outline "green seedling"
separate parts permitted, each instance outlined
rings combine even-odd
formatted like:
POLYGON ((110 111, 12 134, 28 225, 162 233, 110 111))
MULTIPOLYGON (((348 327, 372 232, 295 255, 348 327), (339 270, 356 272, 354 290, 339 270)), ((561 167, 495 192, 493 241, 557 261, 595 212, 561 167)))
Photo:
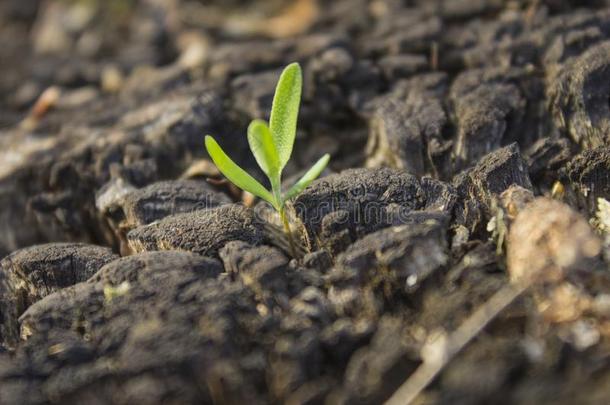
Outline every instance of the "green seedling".
POLYGON ((317 178, 327 165, 330 157, 327 153, 317 161, 286 193, 282 193, 281 180, 282 171, 291 157, 295 138, 302 86, 302 74, 299 64, 293 63, 286 67, 281 75, 275 91, 269 123, 259 119, 253 120, 249 126, 247 136, 250 148, 259 166, 269 179, 271 190, 267 189, 254 178, 230 159, 214 139, 209 135, 205 137, 205 146, 210 156, 222 174, 238 187, 268 202, 278 211, 291 245, 293 256, 295 251, 290 229, 285 210, 286 202, 295 197, 317 178))

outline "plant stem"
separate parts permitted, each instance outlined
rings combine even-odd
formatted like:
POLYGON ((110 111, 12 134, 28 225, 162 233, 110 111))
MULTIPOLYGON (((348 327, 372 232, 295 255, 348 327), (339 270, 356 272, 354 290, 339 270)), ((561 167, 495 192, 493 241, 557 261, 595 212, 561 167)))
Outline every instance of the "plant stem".
POLYGON ((285 208, 285 206, 282 206, 279 211, 282 222, 289 241, 291 252, 293 258, 297 258, 295 245, 294 242, 288 219, 286 215, 285 208))
POLYGON ((295 245, 287 216, 286 217, 285 204, 282 199, 281 188, 281 176, 279 173, 269 176, 272 189, 272 193, 275 199, 276 208, 279 212, 281 220, 283 224, 285 233, 287 234, 290 246, 291 254, 293 258, 297 258, 295 245))

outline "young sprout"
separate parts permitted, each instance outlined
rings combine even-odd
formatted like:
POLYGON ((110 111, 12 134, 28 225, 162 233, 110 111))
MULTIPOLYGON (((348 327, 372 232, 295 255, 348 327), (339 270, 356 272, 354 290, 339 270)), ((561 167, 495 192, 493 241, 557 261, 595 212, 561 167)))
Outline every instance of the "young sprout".
POLYGON ((285 210, 285 205, 287 201, 295 197, 313 181, 317 178, 327 165, 330 158, 329 154, 325 154, 286 193, 282 193, 281 182, 282 170, 290 159, 296 134, 296 130, 302 87, 302 76, 301 69, 298 63, 292 63, 284 69, 277 85, 272 106, 269 124, 259 119, 253 120, 249 126, 247 136, 250 148, 259 166, 269 179, 271 190, 267 189, 249 174, 230 159, 214 139, 209 135, 205 137, 205 146, 212 159, 222 174, 238 187, 255 195, 271 204, 278 212, 288 235, 293 255, 295 251, 290 229, 285 210))

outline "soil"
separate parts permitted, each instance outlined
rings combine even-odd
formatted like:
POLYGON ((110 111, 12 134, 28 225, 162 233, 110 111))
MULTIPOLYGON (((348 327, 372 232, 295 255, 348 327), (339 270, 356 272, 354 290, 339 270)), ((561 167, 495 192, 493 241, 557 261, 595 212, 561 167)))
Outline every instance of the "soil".
POLYGON ((604 0, 207 0, 1 0, 0 11, 0 404, 199 404, 203 403, 382 404, 423 366, 440 365, 438 375, 415 396, 416 404, 605 404, 610 402, 610 211, 602 199, 610 199, 610 1, 604 0), (227 183, 210 161, 203 147, 203 135, 213 134, 236 162, 263 181, 246 141, 246 127, 253 118, 268 118, 275 84, 283 66, 298 60, 304 72, 303 100, 294 154, 283 175, 289 185, 324 153, 332 154, 329 168, 291 203, 289 213, 297 248, 293 251, 273 209, 227 183), (453 357, 452 338, 498 291, 518 284, 523 290, 512 304, 500 312, 453 357))

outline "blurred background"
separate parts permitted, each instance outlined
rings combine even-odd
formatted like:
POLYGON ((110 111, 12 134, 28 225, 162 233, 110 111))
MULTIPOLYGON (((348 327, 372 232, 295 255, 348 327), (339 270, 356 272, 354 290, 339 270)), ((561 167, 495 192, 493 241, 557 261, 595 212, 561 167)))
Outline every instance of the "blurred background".
POLYGON ((44 90, 53 84, 67 89, 84 88, 79 101, 87 101, 100 93, 117 93, 126 85, 135 70, 179 64, 189 71, 191 78, 221 79, 247 71, 279 66, 288 62, 290 51, 286 48, 300 43, 281 41, 290 38, 333 33, 330 37, 309 40, 301 46, 310 48, 301 55, 325 48, 321 42, 355 39, 367 32, 378 38, 403 34, 404 44, 395 40, 384 49, 368 40, 363 42, 351 41, 348 48, 364 58, 380 59, 387 55, 409 54, 412 59, 402 61, 402 70, 416 70, 425 60, 414 56, 429 57, 429 51, 422 46, 422 39, 440 38, 440 23, 466 19, 470 16, 493 15, 503 10, 522 10, 531 7, 543 7, 549 14, 565 11, 575 6, 599 6, 606 3, 602 0, 479 0, 473 1, 453 0, 148 0, 1 0, 0 5, 0 128, 17 123, 44 90), (256 40, 276 42, 281 51, 273 55, 268 45, 258 47, 251 43, 245 48, 226 48, 228 43, 256 40), (424 24, 429 18, 443 18, 434 24, 424 24))

